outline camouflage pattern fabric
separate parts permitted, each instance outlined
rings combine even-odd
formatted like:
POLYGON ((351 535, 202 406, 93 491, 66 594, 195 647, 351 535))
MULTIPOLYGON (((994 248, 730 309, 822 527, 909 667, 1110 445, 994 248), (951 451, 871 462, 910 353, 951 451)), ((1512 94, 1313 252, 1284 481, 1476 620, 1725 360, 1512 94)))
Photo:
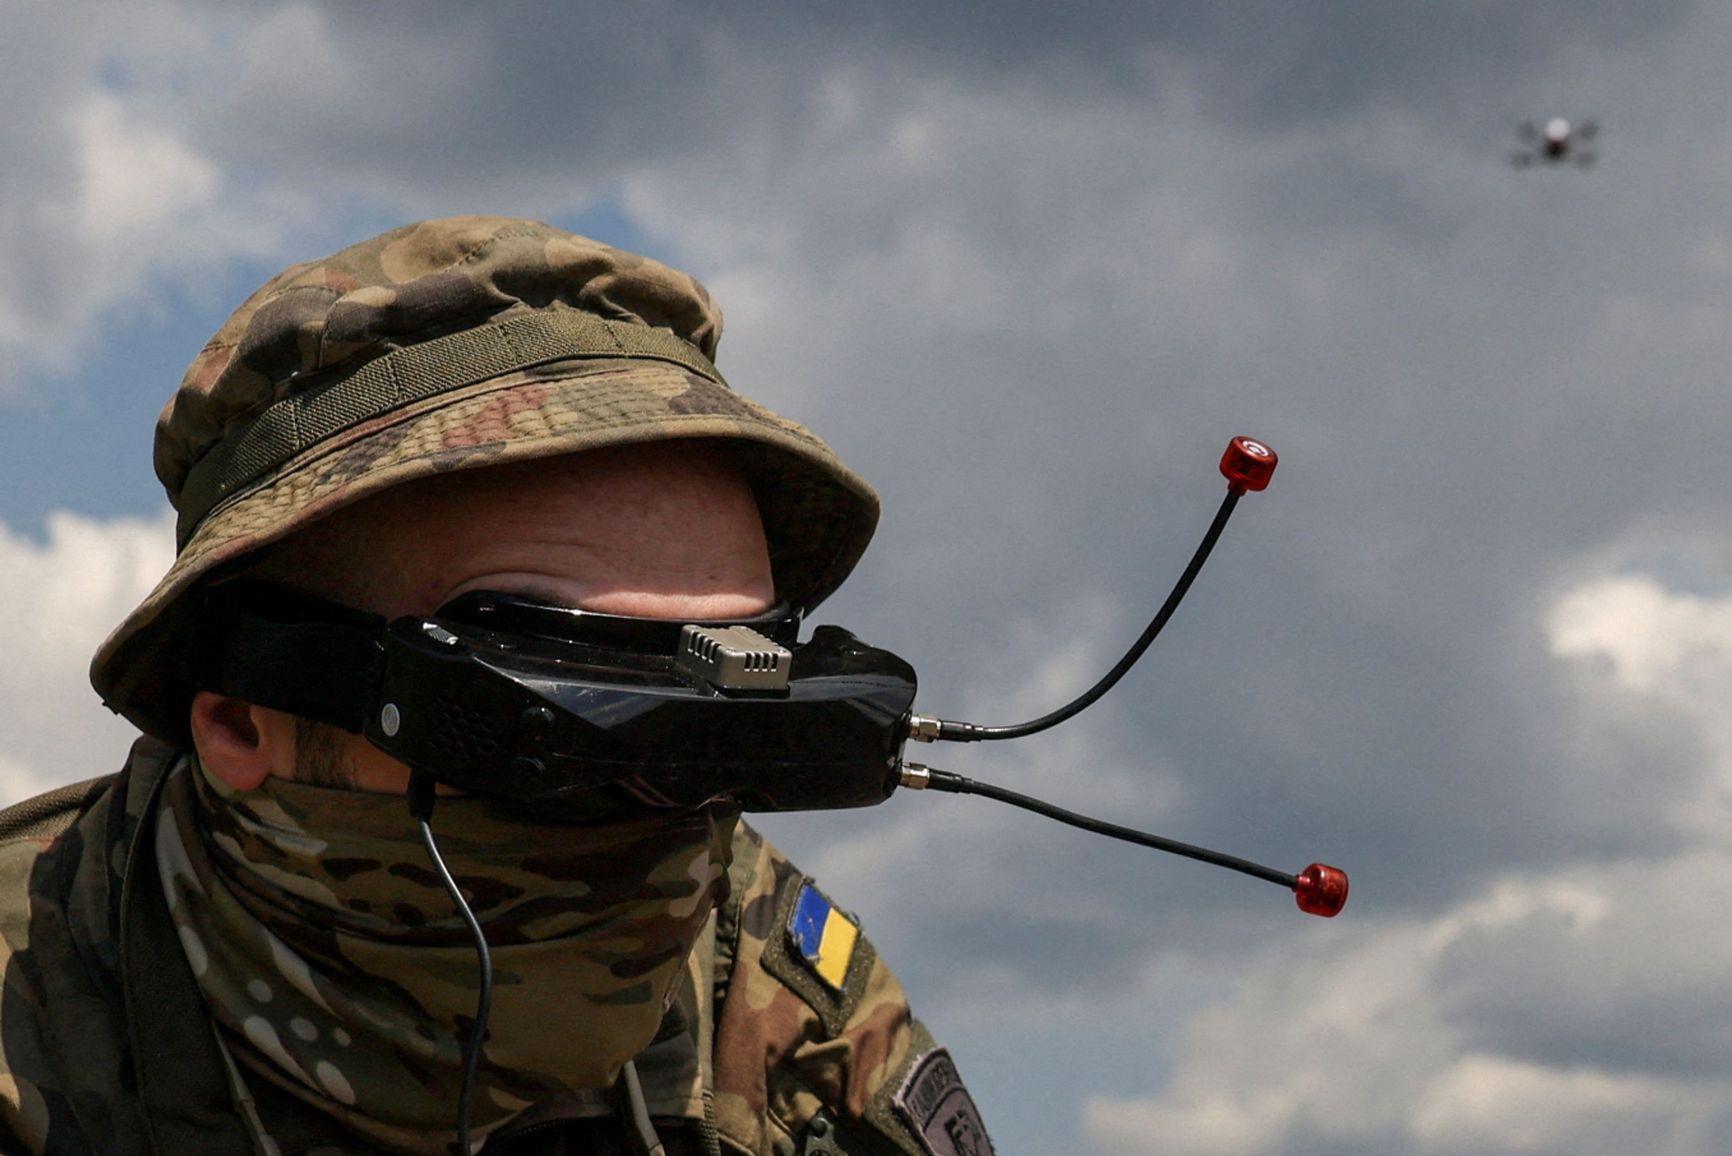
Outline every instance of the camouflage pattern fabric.
MULTIPOLYGON (((142 738, 122 774, 0 812, 0 962, 0 1154, 156 1153, 162 1156, 232 1156, 244 1152, 345 1156, 394 1150, 356 1133, 252 1068, 233 1075, 171 914, 156 861, 167 801, 159 786, 187 759, 171 746, 142 738)), ((825 996, 799 982, 779 929, 806 877, 743 822, 733 837, 727 897, 698 935, 655 1039, 636 1062, 668 1156, 793 1156, 823 1151, 852 1156, 932 1156, 890 1113, 888 1102, 930 1040, 890 972, 862 938, 844 992, 825 996), (812 1132, 819 1119, 834 1123, 819 1145, 812 1132)), ((489 1137, 483 1156, 641 1156, 612 1089, 552 1095, 489 1137)))
POLYGON ((929 1032, 912 1017, 904 990, 867 940, 856 943, 845 988, 836 993, 814 980, 790 954, 785 933, 794 902, 807 878, 757 832, 742 824, 735 846, 730 900, 721 913, 715 1103, 718 1129, 736 1140, 741 1152, 801 1156, 803 1139, 820 1113, 835 1123, 841 1151, 932 1156, 891 1117, 890 1099, 915 1056, 933 1044, 929 1032))
POLYGON ((192 594, 202 581, 343 505, 418 477, 625 444, 686 438, 715 439, 734 454, 758 498, 779 596, 808 611, 838 586, 863 553, 879 515, 876 494, 812 432, 733 391, 712 365, 722 326, 721 313, 694 278, 656 262, 532 220, 463 216, 407 226, 283 272, 245 301, 194 361, 158 423, 155 458, 159 478, 181 517, 178 558, 157 587, 100 647, 91 667, 92 683, 107 704, 156 738, 183 745, 190 691, 179 668, 176 642, 191 626, 192 594))
MULTIPOLYGON (((458 1025, 471 1025, 479 979, 470 933, 428 860, 403 798, 268 778, 257 790, 236 793, 189 761, 169 778, 156 848, 169 908, 199 987, 223 1032, 225 1046, 242 1064, 391 1150, 439 1152, 449 1145, 465 1047, 458 1025)), ((442 856, 466 893, 490 943, 496 985, 471 1120, 480 1134, 554 1093, 612 1086, 622 1064, 651 1044, 690 953, 723 887, 736 814, 716 810, 587 827, 539 822, 522 809, 479 797, 443 798, 432 817, 442 856)))

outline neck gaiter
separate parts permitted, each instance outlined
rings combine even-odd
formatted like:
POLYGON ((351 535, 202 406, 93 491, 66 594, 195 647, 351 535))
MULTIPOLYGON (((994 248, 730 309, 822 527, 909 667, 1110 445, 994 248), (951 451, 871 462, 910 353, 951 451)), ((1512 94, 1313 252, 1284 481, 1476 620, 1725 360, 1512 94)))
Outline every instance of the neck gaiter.
MULTIPOLYGON (((186 956, 227 1047, 240 1063, 385 1148, 442 1153, 453 1137, 464 1044, 473 1025, 479 971, 471 938, 427 857, 404 798, 269 778, 257 791, 236 792, 207 775, 194 758, 170 777, 157 840, 159 867, 186 956)), ((735 812, 717 809, 593 826, 537 821, 524 807, 476 797, 440 797, 431 822, 441 853, 487 935, 496 974, 492 1009, 471 1113, 478 1136, 551 1094, 612 1085, 622 1064, 651 1044, 692 946, 724 890, 735 812)))

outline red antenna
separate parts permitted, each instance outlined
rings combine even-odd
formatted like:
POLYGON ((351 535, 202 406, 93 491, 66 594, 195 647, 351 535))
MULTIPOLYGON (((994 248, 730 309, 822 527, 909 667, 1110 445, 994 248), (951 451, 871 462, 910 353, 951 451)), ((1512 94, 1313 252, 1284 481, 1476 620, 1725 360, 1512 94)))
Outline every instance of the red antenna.
POLYGON ((1297 904, 1303 912, 1324 917, 1333 917, 1344 907, 1349 891, 1348 876, 1339 869, 1320 863, 1313 863, 1297 876, 1294 885, 1297 904))
POLYGON ((1273 449, 1261 441, 1242 436, 1233 438, 1226 449, 1220 463, 1220 471, 1228 479, 1232 492, 1261 491, 1266 488, 1278 463, 1278 456, 1273 449))

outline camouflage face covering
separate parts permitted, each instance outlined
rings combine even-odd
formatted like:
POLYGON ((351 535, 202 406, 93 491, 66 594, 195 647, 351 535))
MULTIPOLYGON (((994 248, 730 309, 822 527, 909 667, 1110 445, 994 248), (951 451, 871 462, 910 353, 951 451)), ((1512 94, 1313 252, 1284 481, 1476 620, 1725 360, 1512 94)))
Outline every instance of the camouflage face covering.
MULTIPOLYGON (((463 1049, 475 1007, 478 970, 472 941, 426 856, 403 798, 271 779, 255 792, 234 792, 201 771, 195 759, 171 778, 157 842, 162 878, 188 960, 230 1051, 246 1070, 263 1076, 392 1151, 445 1152, 453 1134, 463 1049)), ((432 821, 440 849, 489 938, 497 983, 472 1117, 481 1133, 549 1094, 611 1085, 623 1063, 650 1045, 691 947, 724 889, 734 815, 715 811, 592 827, 533 822, 511 805, 478 798, 441 798, 432 821)))

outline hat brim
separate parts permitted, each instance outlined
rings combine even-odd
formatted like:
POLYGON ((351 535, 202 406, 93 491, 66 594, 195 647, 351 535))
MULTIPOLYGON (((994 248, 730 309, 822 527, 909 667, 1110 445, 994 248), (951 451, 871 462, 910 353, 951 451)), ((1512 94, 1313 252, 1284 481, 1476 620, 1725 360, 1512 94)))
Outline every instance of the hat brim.
POLYGON ((877 524, 878 502, 875 492, 810 431, 703 376, 664 362, 636 359, 563 361, 522 370, 388 413, 316 444, 212 510, 197 526, 165 577, 100 647, 91 665, 91 681, 106 703, 147 733, 171 742, 185 742, 191 689, 181 669, 180 654, 192 592, 214 572, 231 570, 262 547, 371 494, 435 474, 542 459, 611 446, 680 439, 725 439, 758 498, 779 597, 808 611, 833 592, 860 559, 877 524))

